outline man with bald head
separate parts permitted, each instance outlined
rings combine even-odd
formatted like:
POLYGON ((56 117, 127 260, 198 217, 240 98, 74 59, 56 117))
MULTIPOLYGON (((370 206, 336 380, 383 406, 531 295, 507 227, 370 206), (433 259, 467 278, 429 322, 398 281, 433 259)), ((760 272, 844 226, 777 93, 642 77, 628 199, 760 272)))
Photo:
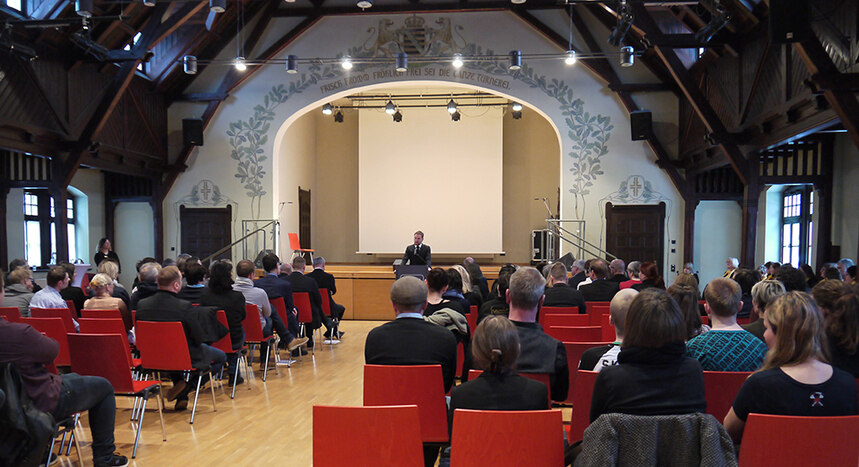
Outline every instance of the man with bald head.
POLYGON ((593 347, 585 351, 582 355, 578 368, 584 370, 599 371, 605 367, 617 364, 617 357, 620 352, 624 334, 626 316, 630 305, 639 292, 632 288, 619 291, 613 298, 610 303, 610 324, 615 328, 616 338, 613 343, 605 346, 601 346, 593 347))

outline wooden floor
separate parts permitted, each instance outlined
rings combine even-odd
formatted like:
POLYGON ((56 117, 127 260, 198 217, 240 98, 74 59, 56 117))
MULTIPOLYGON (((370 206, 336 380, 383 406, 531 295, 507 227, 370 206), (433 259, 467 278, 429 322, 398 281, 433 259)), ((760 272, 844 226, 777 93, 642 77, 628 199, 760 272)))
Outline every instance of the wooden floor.
MULTIPOLYGON (((347 333, 338 346, 317 346, 315 358, 309 355, 290 369, 281 366, 279 376, 270 370, 266 384, 261 381, 261 373, 255 371, 257 376, 250 391, 248 383, 238 386, 235 400, 229 399, 228 387, 216 388, 217 413, 212 411, 211 393, 207 392, 201 396, 194 425, 189 425, 190 410, 174 413, 171 402, 164 414, 168 441, 162 442, 156 402, 151 400, 144 419, 140 443, 136 459, 131 458, 135 432, 129 420, 131 406, 128 398, 117 397, 117 421, 115 433, 117 449, 130 460, 131 466, 156 466, 189 465, 226 466, 263 465, 308 466, 312 464, 312 405, 335 405, 360 406, 362 402, 363 347, 367 333, 382 322, 374 321, 344 321, 340 328, 347 333)), ((70 457, 61 456, 59 465, 92 465, 89 426, 84 415, 83 428, 78 430, 84 464, 80 463, 73 447, 70 457)), ((330 440, 330 446, 336 450, 337 440, 330 440)))

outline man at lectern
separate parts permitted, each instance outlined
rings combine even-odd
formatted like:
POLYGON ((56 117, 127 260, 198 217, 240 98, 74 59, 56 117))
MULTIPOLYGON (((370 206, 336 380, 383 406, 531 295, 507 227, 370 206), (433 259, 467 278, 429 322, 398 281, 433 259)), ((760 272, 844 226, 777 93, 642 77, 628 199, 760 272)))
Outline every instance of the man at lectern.
POLYGON ((426 265, 431 268, 431 250, 429 245, 423 244, 424 235, 422 231, 416 231, 414 234, 414 244, 407 247, 402 260, 402 264, 415 265, 426 265))

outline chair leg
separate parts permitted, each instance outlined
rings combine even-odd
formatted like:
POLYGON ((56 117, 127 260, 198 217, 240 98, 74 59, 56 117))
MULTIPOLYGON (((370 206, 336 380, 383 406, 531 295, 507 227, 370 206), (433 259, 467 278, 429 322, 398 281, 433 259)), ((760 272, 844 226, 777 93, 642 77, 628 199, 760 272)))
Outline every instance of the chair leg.
POLYGON ((201 384, 202 376, 201 372, 198 376, 198 380, 197 387, 195 393, 195 401, 193 406, 192 413, 190 421, 190 424, 193 424, 197 406, 197 404, 199 397, 199 392, 201 384))
MULTIPOLYGON (((72 430, 70 434, 69 443, 66 449, 66 456, 70 455, 72 445, 73 441, 77 447, 77 440, 75 436, 76 431, 78 422, 81 413, 77 413, 74 417, 74 425, 72 430)), ((79 452, 78 455, 80 458, 79 452)))
POLYGON ((239 369, 241 365, 242 356, 240 353, 237 357, 236 362, 234 375, 233 384, 231 395, 231 399, 235 398, 236 389, 238 377, 240 373, 239 369))
POLYGON ((138 424, 132 455, 132 459, 136 457, 136 452, 138 447, 139 439, 142 427, 143 419, 145 414, 145 410, 148 398, 147 396, 144 396, 141 405, 141 409, 137 424, 138 424))
MULTIPOLYGON (((213 384, 210 384, 211 393, 212 397, 213 405, 213 411, 215 412, 217 411, 215 395, 214 386, 213 384)), ((212 376, 211 371, 209 371, 210 381, 211 383, 212 379, 212 376)))
POLYGON ((47 451, 44 465, 48 466, 50 463, 51 455, 53 452, 54 444, 55 446, 56 436, 52 437, 49 449, 47 451))
POLYGON ((163 442, 167 440, 165 427, 163 415, 163 404, 161 403, 161 399, 156 397, 156 399, 158 403, 158 407, 161 426, 162 432, 163 442))
POLYGON ((263 373, 263 379, 262 377, 263 382, 266 382, 268 366, 269 362, 269 357, 271 353, 270 344, 264 361, 263 363, 261 354, 261 362, 264 366, 263 373))

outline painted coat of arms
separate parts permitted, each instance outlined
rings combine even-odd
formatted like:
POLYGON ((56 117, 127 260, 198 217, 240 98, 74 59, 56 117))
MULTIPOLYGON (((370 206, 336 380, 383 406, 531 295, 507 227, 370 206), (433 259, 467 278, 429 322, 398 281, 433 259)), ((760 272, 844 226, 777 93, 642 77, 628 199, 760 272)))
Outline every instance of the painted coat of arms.
POLYGON ((395 29, 395 22, 388 18, 380 19, 377 25, 367 29, 368 37, 363 44, 362 56, 379 57, 387 57, 391 58, 401 51, 413 56, 442 55, 455 53, 465 47, 466 43, 461 34, 462 26, 452 24, 451 19, 447 17, 438 18, 432 25, 427 25, 425 18, 413 16, 406 19, 403 26, 395 29))

